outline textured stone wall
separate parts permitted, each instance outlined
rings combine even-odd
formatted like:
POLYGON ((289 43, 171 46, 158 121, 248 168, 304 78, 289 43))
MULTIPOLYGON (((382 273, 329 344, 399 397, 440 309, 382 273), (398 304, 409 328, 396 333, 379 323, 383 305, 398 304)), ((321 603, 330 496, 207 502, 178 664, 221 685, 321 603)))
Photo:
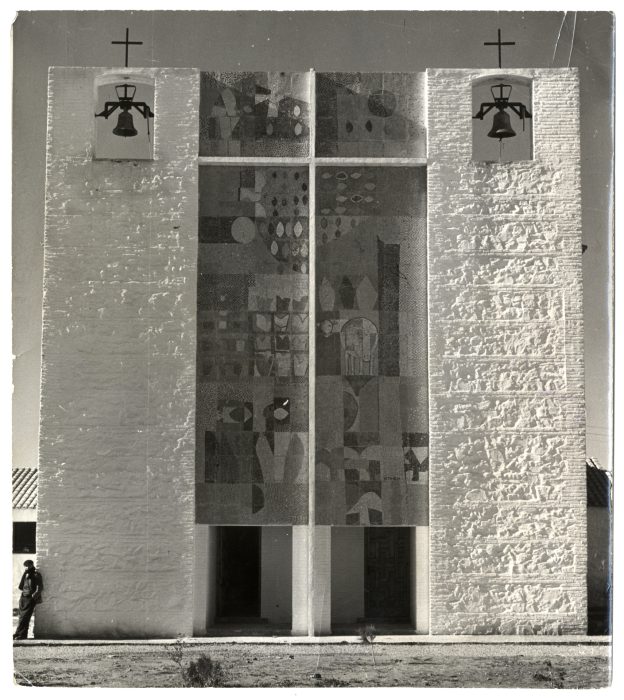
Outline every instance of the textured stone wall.
MULTIPOLYGON (((197 219, 197 177, 199 74, 189 69, 126 69, 128 75, 149 76, 155 80, 154 161, 93 160, 94 80, 108 69, 59 67, 50 69, 48 122, 39 497, 38 562, 46 581, 46 601, 37 612, 37 636, 172 636, 192 633, 192 585, 194 506, 197 219)), ((112 130, 117 119, 108 119, 112 130)))
MULTIPOLYGON (((472 162, 471 84, 480 77, 501 75, 499 71, 428 70, 428 159, 431 580, 431 633, 504 633, 523 634, 584 633, 586 629, 586 548, 584 406, 582 325, 580 174, 578 77, 574 69, 507 71, 533 80, 533 160, 510 163, 472 162)), ((489 119, 475 124, 489 129, 489 119)))

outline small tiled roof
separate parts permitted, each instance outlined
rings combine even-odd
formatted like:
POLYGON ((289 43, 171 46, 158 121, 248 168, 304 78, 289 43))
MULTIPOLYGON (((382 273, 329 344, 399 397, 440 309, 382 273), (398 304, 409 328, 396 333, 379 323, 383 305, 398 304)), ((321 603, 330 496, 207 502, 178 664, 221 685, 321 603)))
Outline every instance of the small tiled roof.
POLYGON ((37 470, 30 468, 14 468, 12 471, 12 502, 13 508, 24 509, 37 508, 37 470))
POLYGON ((610 507, 611 484, 609 472, 599 467, 594 459, 588 458, 586 462, 587 496, 587 507, 610 507))

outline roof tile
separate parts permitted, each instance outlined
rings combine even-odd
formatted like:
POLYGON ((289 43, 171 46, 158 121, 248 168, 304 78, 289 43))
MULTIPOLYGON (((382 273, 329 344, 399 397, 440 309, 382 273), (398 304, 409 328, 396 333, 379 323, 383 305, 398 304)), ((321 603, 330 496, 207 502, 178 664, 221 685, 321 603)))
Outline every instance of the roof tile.
POLYGON ((13 508, 24 509, 33 508, 37 508, 37 470, 30 468, 14 468, 12 471, 12 502, 13 508))

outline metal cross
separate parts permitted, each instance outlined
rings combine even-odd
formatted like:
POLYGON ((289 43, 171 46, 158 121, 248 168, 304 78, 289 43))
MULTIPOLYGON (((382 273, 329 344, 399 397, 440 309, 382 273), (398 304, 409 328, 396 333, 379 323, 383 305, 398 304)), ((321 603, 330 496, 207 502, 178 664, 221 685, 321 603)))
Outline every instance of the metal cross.
POLYGON ((126 36, 125 41, 111 41, 111 44, 118 44, 125 45, 125 67, 128 67, 128 51, 129 45, 141 45, 144 43, 141 41, 129 41, 129 28, 126 28, 126 36))
POLYGON ((484 45, 494 45, 498 46, 498 58, 499 68, 502 68, 501 61, 501 47, 504 45, 515 45, 516 42, 501 42, 501 31, 499 27, 498 32, 498 42, 484 42, 484 45))

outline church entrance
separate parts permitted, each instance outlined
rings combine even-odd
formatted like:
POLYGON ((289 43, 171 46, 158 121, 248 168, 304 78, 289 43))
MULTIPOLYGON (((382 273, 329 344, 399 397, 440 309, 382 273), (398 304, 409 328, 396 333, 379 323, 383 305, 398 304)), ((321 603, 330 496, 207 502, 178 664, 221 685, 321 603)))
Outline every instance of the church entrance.
POLYGON ((409 622, 410 618, 410 528, 374 527, 365 529, 364 576, 364 604, 365 620, 370 621, 391 622, 396 623, 409 622))
POLYGON ((349 634, 361 628, 364 623, 374 624, 378 630, 384 629, 393 634, 413 633, 415 622, 412 618, 415 589, 413 550, 412 543, 413 528, 405 527, 332 527, 331 554, 331 627, 335 634, 349 634))
POLYGON ((217 602, 216 617, 225 621, 252 621, 261 617, 261 527, 226 526, 219 529, 217 572, 217 602))

